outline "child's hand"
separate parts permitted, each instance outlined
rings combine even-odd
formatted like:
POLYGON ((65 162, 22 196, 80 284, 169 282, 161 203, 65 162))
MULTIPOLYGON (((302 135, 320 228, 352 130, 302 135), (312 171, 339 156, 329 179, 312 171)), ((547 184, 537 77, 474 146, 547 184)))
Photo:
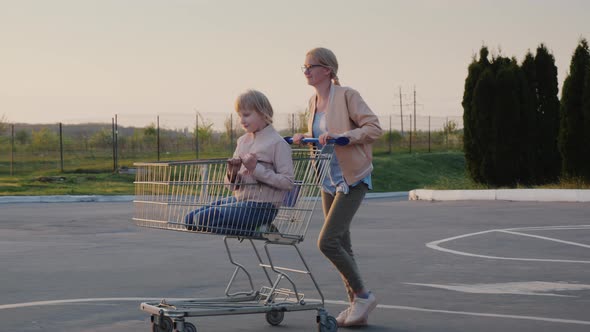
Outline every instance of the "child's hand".
POLYGON ((242 164, 242 160, 239 158, 231 158, 227 160, 227 171, 229 176, 230 174, 230 178, 234 178, 236 176, 240 169, 242 164))
POLYGON ((251 172, 254 171, 255 168, 257 163, 257 159, 256 154, 251 153, 247 153, 243 158, 242 161, 247 170, 251 172))

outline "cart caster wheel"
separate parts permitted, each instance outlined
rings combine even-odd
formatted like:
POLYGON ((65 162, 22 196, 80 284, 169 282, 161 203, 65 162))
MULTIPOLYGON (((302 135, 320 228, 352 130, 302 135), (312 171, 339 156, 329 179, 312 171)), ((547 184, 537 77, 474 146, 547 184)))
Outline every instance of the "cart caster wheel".
POLYGON ((273 310, 266 313, 266 320, 269 324, 273 326, 277 326, 283 321, 284 317, 284 311, 273 310))
MULTIPOLYGON (((184 327, 183 332, 197 332, 197 329, 195 325, 191 323, 187 322, 184 322, 184 327)), ((174 332, 178 332, 179 331, 175 329, 174 332)))
POLYGON ((335 318, 331 316, 326 316, 326 321, 324 325, 320 322, 318 322, 318 331, 321 332, 335 332, 338 330, 338 326, 337 322, 335 318))
POLYGON ((152 332, 172 332, 173 330, 173 322, 171 318, 167 317, 161 317, 161 324, 159 324, 159 325, 154 322, 158 320, 158 316, 152 316, 152 332))

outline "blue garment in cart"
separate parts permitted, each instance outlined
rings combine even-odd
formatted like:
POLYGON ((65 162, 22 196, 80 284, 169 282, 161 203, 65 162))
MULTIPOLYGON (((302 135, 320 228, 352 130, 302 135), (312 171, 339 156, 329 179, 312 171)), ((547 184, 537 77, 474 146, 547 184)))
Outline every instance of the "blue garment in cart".
POLYGON ((216 233, 217 234, 252 237, 260 234, 259 231, 263 226, 267 226, 274 220, 279 210, 270 202, 239 201, 234 197, 229 197, 214 202, 191 212, 185 216, 184 220, 188 230, 195 231, 216 233))

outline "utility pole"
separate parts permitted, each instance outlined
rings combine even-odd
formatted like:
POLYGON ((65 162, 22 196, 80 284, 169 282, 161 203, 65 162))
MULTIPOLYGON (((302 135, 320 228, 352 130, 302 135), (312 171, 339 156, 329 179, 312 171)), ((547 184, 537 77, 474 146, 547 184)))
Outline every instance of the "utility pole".
POLYGON ((416 113, 416 90, 414 85, 414 91, 413 96, 414 94, 414 100, 413 104, 414 108, 414 134, 416 134, 416 124, 417 120, 416 113))
POLYGON ((400 113, 401 131, 401 135, 403 138, 404 133, 403 124, 403 115, 402 98, 401 87, 399 87, 399 91, 400 113))
POLYGON ((198 110, 196 110, 195 121, 195 146, 196 158, 198 161, 199 157, 199 144, 198 131, 199 127, 198 120, 199 114, 198 110))
POLYGON ((157 135, 156 139, 157 143, 157 161, 160 161, 160 129, 159 114, 157 117, 157 129, 156 133, 157 135))

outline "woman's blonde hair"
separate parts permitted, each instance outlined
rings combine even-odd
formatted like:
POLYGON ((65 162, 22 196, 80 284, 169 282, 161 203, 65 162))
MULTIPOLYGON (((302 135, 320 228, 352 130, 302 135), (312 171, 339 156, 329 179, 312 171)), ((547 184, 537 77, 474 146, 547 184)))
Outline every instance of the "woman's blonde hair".
POLYGON ((335 85, 340 85, 339 79, 337 75, 338 69, 338 62, 336 57, 334 53, 330 50, 326 48, 319 47, 311 50, 307 52, 307 56, 312 56, 319 64, 331 70, 331 74, 330 77, 335 85))
POLYGON ((264 119, 267 124, 272 124, 273 120, 273 109, 267 97, 262 93, 256 90, 248 90, 237 97, 235 104, 235 111, 239 113, 239 110, 253 110, 257 112, 262 115, 264 119))

